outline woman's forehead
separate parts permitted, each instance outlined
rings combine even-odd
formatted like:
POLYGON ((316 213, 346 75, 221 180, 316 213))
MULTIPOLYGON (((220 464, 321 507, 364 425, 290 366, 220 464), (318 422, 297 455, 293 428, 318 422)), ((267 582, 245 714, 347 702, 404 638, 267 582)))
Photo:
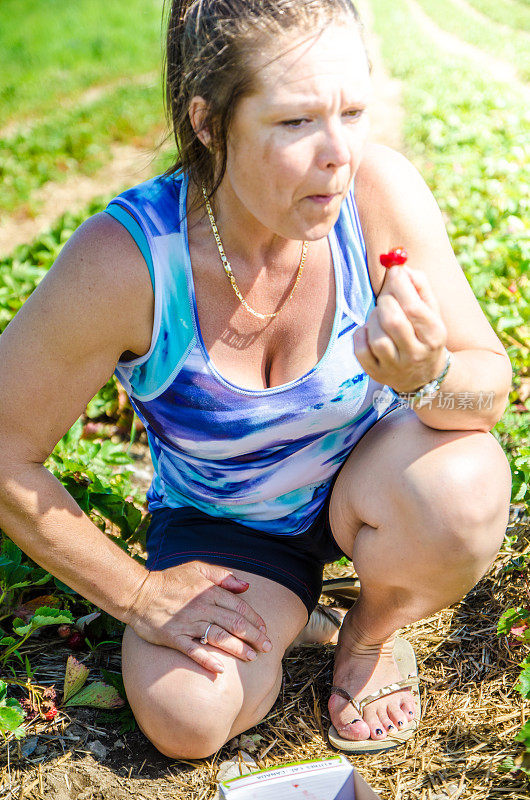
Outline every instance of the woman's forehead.
POLYGON ((276 44, 272 53, 269 47, 263 58, 263 63, 256 72, 257 82, 255 94, 273 105, 287 103, 296 98, 307 99, 322 93, 346 90, 353 100, 364 100, 371 87, 367 56, 358 28, 352 24, 344 26, 333 25, 318 33, 302 34, 289 41, 285 38, 276 44))

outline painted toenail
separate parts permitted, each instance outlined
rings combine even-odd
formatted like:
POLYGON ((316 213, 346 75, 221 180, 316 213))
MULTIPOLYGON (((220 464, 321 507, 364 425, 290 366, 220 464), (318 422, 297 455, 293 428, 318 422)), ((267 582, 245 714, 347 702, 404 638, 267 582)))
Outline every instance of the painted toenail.
POLYGON ((349 724, 354 724, 358 722, 361 722, 361 719, 356 719, 352 721, 353 722, 349 724))
POLYGON ((376 731, 375 731, 377 735, 382 735, 383 731, 380 729, 376 729, 376 731))
POLYGON ((413 716, 413 712, 411 711, 407 712, 409 713, 409 716, 413 716))
POLYGON ((399 721, 398 724, 398 726, 402 726, 403 725, 403 721, 399 721))
POLYGON ((388 727, 388 730, 394 729, 394 727, 391 723, 388 727))

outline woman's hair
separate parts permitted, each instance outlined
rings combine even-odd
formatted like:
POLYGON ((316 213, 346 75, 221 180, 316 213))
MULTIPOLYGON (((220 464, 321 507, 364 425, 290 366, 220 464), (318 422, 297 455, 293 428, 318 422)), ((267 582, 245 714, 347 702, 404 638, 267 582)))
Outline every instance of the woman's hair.
POLYGON ((351 0, 172 0, 168 21, 165 61, 166 109, 169 123, 173 131, 178 151, 176 162, 167 171, 167 175, 179 170, 186 172, 197 186, 204 185, 210 197, 220 184, 226 169, 228 131, 237 102, 255 89, 257 72, 253 67, 269 46, 289 32, 318 32, 328 24, 338 20, 357 24, 362 39, 362 25, 357 11, 351 0), (193 129, 189 117, 190 100, 198 95, 206 101, 207 111, 201 125, 210 132, 213 146, 209 149, 202 144, 193 129))

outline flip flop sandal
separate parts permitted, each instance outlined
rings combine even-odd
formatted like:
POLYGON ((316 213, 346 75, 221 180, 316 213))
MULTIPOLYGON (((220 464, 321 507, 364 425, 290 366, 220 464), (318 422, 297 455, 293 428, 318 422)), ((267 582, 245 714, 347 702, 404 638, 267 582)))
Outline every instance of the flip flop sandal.
MULTIPOLYGON (((419 683, 416 660, 413 648, 408 641, 400 637, 396 637, 393 652, 402 680, 388 685, 359 701, 355 701, 348 692, 340 687, 332 686, 330 694, 336 693, 348 700, 353 706, 356 712, 361 718, 365 706, 369 703, 396 692, 401 691, 405 688, 417 687, 419 683)), ((375 740, 371 739, 358 741, 349 740, 340 736, 335 727, 331 725, 328 732, 328 737, 331 744, 338 749, 350 753, 375 753, 385 751, 398 746, 409 740, 416 732, 421 714, 419 691, 417 689, 413 692, 415 703, 415 716, 409 727, 401 732, 387 733, 387 737, 383 740, 375 740)))
POLYGON ((360 583, 358 578, 347 577, 343 578, 327 579, 323 581, 321 594, 333 598, 337 603, 343 607, 348 608, 352 606, 358 597, 360 592, 360 583))
MULTIPOLYGON (((318 603, 311 616, 317 612, 331 621, 336 628, 340 630, 343 621, 343 617, 338 617, 331 612, 340 610, 318 603)), ((299 647, 310 648, 320 646, 322 645, 317 642, 303 642, 297 641, 304 635, 304 631, 302 631, 297 638, 292 643, 289 649, 289 651, 295 647, 299 647)), ((312 622, 307 622, 309 626, 312 622)))

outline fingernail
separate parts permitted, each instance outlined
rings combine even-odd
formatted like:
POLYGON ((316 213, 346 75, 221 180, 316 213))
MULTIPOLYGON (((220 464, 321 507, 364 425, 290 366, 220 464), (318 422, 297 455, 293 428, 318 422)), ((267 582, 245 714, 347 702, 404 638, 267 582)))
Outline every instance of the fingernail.
POLYGON ((376 729, 376 731, 375 731, 377 735, 382 735, 383 731, 380 729, 376 729))
POLYGON ((222 665, 218 662, 214 662, 213 665, 216 670, 221 673, 224 672, 224 666, 222 665))
POLYGON ((267 641, 264 642, 262 648, 265 652, 269 652, 272 648, 272 646, 271 642, 267 640, 267 641))
POLYGON ((262 624, 259 628, 259 630, 265 633, 266 633, 266 627, 263 625, 262 624))
POLYGON ((361 719, 356 719, 352 721, 353 722, 348 724, 353 724, 359 722, 361 722, 361 719))
POLYGON ((247 657, 249 660, 253 660, 256 658, 256 654, 255 651, 251 650, 248 650, 247 653, 247 657))

